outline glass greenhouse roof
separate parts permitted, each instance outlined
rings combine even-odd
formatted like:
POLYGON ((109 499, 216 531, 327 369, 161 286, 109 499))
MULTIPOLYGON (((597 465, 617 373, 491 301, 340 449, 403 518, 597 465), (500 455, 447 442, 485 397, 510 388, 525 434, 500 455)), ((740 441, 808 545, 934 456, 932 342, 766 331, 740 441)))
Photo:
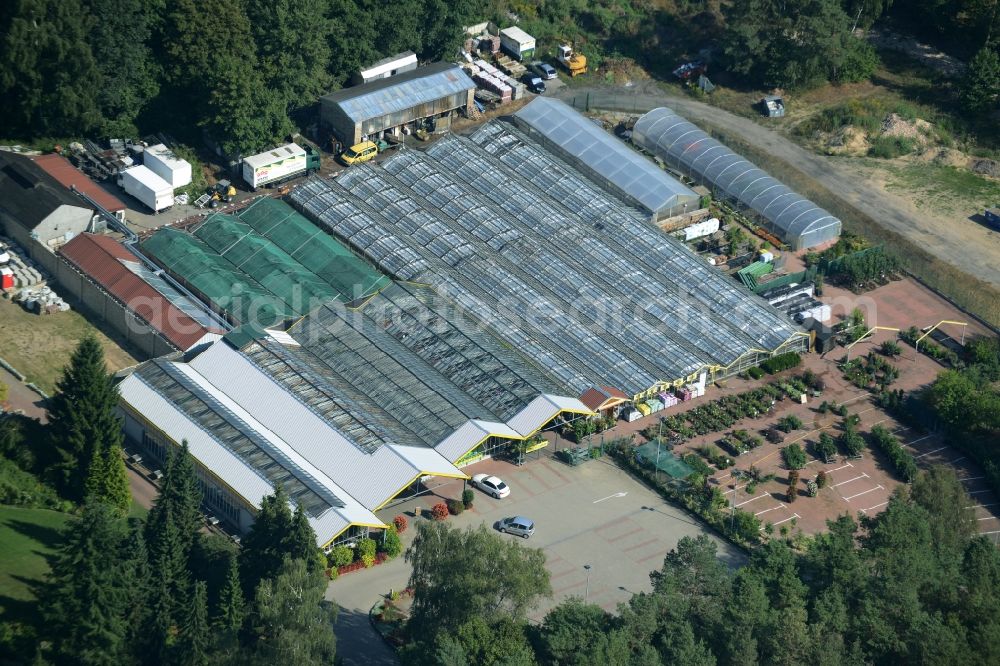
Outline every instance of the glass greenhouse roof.
POLYGON ((595 384, 607 384, 635 394, 662 382, 680 381, 708 365, 726 366, 753 349, 775 349, 798 331, 787 319, 703 263, 683 245, 648 224, 638 212, 614 200, 569 166, 506 124, 493 121, 471 140, 447 135, 426 151, 403 150, 380 164, 356 166, 333 181, 313 180, 292 192, 292 200, 355 249, 368 252, 374 236, 382 241, 372 260, 385 268, 387 255, 411 257, 402 267, 409 276, 418 265, 422 281, 433 289, 390 288, 370 301, 362 310, 371 321, 503 419, 532 396, 558 385, 562 395, 578 395, 595 384), (544 174, 544 185, 534 179, 544 174))
POLYGON ((689 175, 693 179, 704 183, 716 191, 716 195, 733 201, 757 213, 784 240, 797 249, 814 246, 840 236, 841 222, 836 217, 790 189, 668 108, 657 108, 642 116, 635 124, 632 141, 689 175))
POLYGON ((606 180, 627 197, 652 213, 669 212, 688 203, 694 209, 699 199, 698 195, 666 173, 653 162, 637 152, 565 103, 545 97, 538 97, 515 114, 516 120, 540 134, 580 165, 583 169, 593 171, 600 180, 606 180))

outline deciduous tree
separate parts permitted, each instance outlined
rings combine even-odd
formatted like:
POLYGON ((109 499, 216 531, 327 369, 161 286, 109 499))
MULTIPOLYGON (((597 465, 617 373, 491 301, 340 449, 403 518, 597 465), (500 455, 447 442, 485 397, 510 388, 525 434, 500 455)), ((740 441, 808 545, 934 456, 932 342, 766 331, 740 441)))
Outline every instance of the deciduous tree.
POLYGON ((485 526, 463 530, 454 529, 441 522, 428 521, 421 524, 415 539, 406 553, 406 560, 413 566, 409 585, 415 590, 409 627, 413 635, 430 641, 442 627, 457 626, 469 618, 478 616, 499 620, 502 616, 519 617, 537 603, 538 599, 551 593, 548 571, 544 567, 545 556, 541 550, 529 548, 493 533, 485 526))

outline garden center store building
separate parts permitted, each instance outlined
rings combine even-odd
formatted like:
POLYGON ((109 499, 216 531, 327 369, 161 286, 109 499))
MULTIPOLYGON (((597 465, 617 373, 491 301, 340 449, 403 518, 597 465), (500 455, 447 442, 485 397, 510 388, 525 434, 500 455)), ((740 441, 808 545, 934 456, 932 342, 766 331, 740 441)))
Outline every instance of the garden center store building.
MULTIPOLYGON (((346 287, 324 288, 338 262, 301 254, 298 243, 279 247, 283 224, 254 223, 253 241, 272 255, 271 265, 290 280, 312 285, 320 305, 306 309, 286 303, 276 282, 269 289, 238 267, 261 252, 241 254, 238 243, 199 237, 199 265, 229 271, 277 300, 271 321, 263 326, 244 325, 193 358, 168 357, 141 364, 120 385, 128 441, 160 452, 187 439, 208 489, 233 506, 225 517, 245 530, 261 497, 280 481, 305 508, 323 546, 385 524, 375 513, 426 476, 466 478, 461 467, 514 442, 537 442, 542 430, 594 412, 580 398, 596 387, 622 401, 653 399, 662 392, 735 374, 777 353, 806 350, 809 337, 774 308, 748 292, 650 224, 648 213, 632 208, 513 124, 491 120, 468 137, 447 135, 425 150, 403 149, 380 163, 355 166, 333 179, 314 178, 293 190, 289 202, 297 214, 282 213, 300 234, 307 229, 352 250, 351 260, 366 262, 362 279, 384 278, 362 298, 334 297, 346 287)), ((567 108, 567 122, 591 122, 567 108)))

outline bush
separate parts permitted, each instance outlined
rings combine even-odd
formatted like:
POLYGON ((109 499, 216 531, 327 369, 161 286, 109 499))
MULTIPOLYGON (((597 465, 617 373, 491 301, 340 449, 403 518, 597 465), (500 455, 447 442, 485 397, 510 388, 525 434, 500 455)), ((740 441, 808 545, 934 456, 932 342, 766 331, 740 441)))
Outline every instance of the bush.
POLYGON ((366 537, 358 540, 355 550, 357 560, 364 563, 365 568, 369 568, 374 562, 376 553, 378 549, 375 540, 366 537))
POLYGON ((872 157, 886 159, 891 159, 912 153, 916 147, 917 143, 915 139, 907 137, 891 136, 879 136, 872 143, 868 151, 868 155, 872 157))
POLYGON ((354 559, 354 549, 347 546, 334 546, 331 550, 327 557, 329 565, 333 568, 338 568, 350 564, 354 559))
POLYGON ((782 457, 785 464, 790 470, 797 470, 803 468, 807 461, 806 454, 798 444, 794 443, 787 446, 782 449, 782 457))
POLYGON ((865 443, 862 437, 854 430, 853 426, 849 426, 840 437, 838 443, 841 448, 846 451, 848 456, 853 457, 860 455, 865 443))
POLYGON ((407 518, 403 515, 398 515, 393 519, 393 523, 397 532, 397 533, 401 534, 405 532, 408 526, 408 522, 407 518))
POLYGON ((462 502, 465 509, 471 509, 473 505, 474 501, 474 492, 470 489, 465 489, 462 494, 462 502))
POLYGON ((459 515, 465 510, 465 505, 459 500, 451 499, 446 500, 446 507, 448 512, 452 515, 459 515))
POLYGON ((748 369, 747 373, 750 378, 756 380, 762 378, 766 374, 765 371, 760 368, 755 366, 748 369))
POLYGON ((381 549, 390 560, 399 556, 402 551, 402 543, 398 534, 394 526, 390 526, 384 533, 381 549))
POLYGON ((828 478, 827 473, 822 469, 817 475, 815 482, 816 482, 817 488, 821 489, 825 487, 828 482, 828 478))
POLYGON ((449 514, 449 510, 448 505, 442 502, 434 505, 432 509, 432 515, 434 520, 445 520, 449 514))
POLYGON ((815 446, 816 453, 818 458, 828 462, 836 455, 837 449, 836 444, 832 436, 825 432, 821 433, 818 441, 815 446))
POLYGON ((889 340, 884 342, 880 345, 879 350, 884 356, 891 357, 895 357, 901 355, 901 349, 899 345, 893 341, 889 340))
POLYGON ((787 500, 789 504, 793 502, 797 499, 798 492, 797 485, 799 481, 799 472, 794 469, 789 473, 788 482, 787 500))
POLYGON ((799 429, 803 426, 803 422, 796 415, 789 415, 780 419, 778 425, 779 429, 786 433, 799 429))
POLYGON ((877 425, 872 428, 871 433, 873 444, 885 453, 889 458, 896 470, 907 483, 912 482, 916 477, 918 470, 913 456, 901 447, 897 438, 881 425, 877 425))
POLYGON ((772 357, 763 362, 760 367, 769 374, 774 374, 797 366, 801 364, 801 358, 799 354, 795 352, 789 352, 772 357))
POLYGON ((767 432, 766 436, 769 442, 774 443, 779 443, 783 442, 785 437, 784 433, 780 430, 776 428, 770 428, 767 432))

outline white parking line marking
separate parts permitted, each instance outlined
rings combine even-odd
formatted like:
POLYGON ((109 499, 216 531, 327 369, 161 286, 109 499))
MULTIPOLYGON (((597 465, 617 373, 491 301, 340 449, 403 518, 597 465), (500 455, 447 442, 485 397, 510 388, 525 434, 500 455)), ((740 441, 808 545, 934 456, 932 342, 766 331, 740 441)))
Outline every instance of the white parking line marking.
POLYGON ((761 495, 754 497, 739 504, 736 504, 736 507, 740 507, 744 505, 754 501, 761 498, 770 496, 769 493, 762 493, 761 495))
POLYGON ((963 456, 963 457, 958 458, 949 462, 949 464, 954 464, 966 459, 967 458, 963 456))
POLYGON ((848 467, 853 467, 853 465, 849 462, 844 465, 835 469, 831 470, 830 469, 827 474, 839 471, 848 467))
POLYGON ((746 486, 740 486, 736 488, 728 490, 722 494, 727 495, 741 489, 745 487, 746 486))
POLYGON ((966 493, 970 495, 979 494, 983 493, 990 492, 990 489, 986 489, 982 490, 972 491, 966 493))
POLYGON ((794 518, 800 518, 797 513, 792 516, 781 521, 772 524, 775 526, 779 525, 785 522, 787 522, 793 519, 794 518))
POLYGON ((976 477, 970 477, 964 478, 958 479, 963 482, 976 480, 980 480, 986 478, 985 476, 980 476, 976 477))
POLYGON ((866 509, 861 509, 862 512, 867 512, 885 505, 888 503, 888 500, 886 501, 873 506, 866 509))
POLYGON ((856 494, 849 497, 845 497, 844 499, 849 501, 855 498, 869 493, 877 490, 884 489, 881 485, 877 485, 877 486, 868 490, 856 494))
POLYGON ((771 511, 783 508, 781 504, 770 509, 764 510, 756 513, 753 515, 758 516, 771 511))
POLYGON ((977 521, 996 520, 1000 520, 1000 517, 994 516, 990 516, 986 517, 977 519, 977 521))
POLYGON ((915 456, 915 459, 918 459, 927 456, 945 449, 949 447, 945 446, 944 446, 939 448, 919 455, 915 456))
POLYGON ((628 492, 619 492, 608 496, 594 501, 591 503, 598 503, 613 498, 618 498, 626 496, 628 492))
POLYGON ((998 504, 996 503, 991 503, 987 504, 976 504, 965 507, 967 509, 983 508, 995 506, 998 504))
POLYGON ((837 487, 863 478, 868 478, 868 475, 866 473, 862 473, 861 475, 834 485, 833 487, 837 487))
POLYGON ((902 446, 908 447, 912 447, 912 445, 918 443, 927 439, 933 436, 934 435, 927 435, 925 436, 917 439, 912 442, 906 444, 902 444, 902 446))
POLYGON ((1000 530, 997 530, 993 531, 989 531, 981 532, 978 534, 983 535, 996 534, 1000 534, 1000 530))

